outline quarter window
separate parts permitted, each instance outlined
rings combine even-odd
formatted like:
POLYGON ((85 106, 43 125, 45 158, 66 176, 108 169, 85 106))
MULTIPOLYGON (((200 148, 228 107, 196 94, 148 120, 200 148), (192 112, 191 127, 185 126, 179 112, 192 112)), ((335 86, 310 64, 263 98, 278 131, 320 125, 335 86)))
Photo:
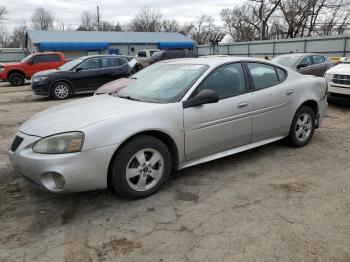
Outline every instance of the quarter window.
POLYGON ((35 57, 34 55, 33 62, 34 64, 41 63, 49 62, 48 61, 47 56, 45 55, 36 55, 35 57))
POLYGON ((243 69, 241 63, 236 63, 234 64, 226 65, 221 67, 217 69, 208 76, 199 86, 195 94, 204 89, 208 89, 216 91, 220 99, 229 98, 242 93, 246 91, 245 80, 243 69))
POLYGON ((48 57, 47 58, 49 62, 60 62, 61 60, 60 61, 60 56, 57 54, 50 54, 46 56, 48 57))
POLYGON ((274 66, 266 65, 268 64, 254 63, 247 63, 249 70, 251 74, 254 86, 255 89, 258 90, 262 89, 276 85, 280 83, 280 81, 274 66))

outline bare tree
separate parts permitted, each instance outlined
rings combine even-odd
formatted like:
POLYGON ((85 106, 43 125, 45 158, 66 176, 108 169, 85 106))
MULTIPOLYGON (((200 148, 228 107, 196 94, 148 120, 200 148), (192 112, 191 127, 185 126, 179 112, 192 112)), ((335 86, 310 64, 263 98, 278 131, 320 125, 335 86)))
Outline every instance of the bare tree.
POLYGON ((173 19, 171 20, 170 20, 167 19, 162 21, 162 31, 167 32, 179 32, 180 28, 180 27, 177 21, 173 19))
POLYGON ((0 6, 0 21, 4 19, 5 15, 8 13, 6 7, 4 6, 0 6))
POLYGON ((131 21, 128 26, 129 31, 140 32, 161 32, 162 30, 162 19, 163 15, 161 14, 159 10, 146 7, 142 9, 141 9, 131 21))
POLYGON ((33 14, 31 18, 31 21, 34 29, 39 30, 51 30, 55 27, 53 25, 54 18, 50 11, 47 10, 41 7, 35 9, 33 14))
POLYGON ((97 17, 97 15, 88 11, 84 11, 83 13, 82 11, 81 17, 80 24, 77 30, 80 31, 96 31, 98 26, 97 17))
POLYGON ((22 49, 25 45, 25 39, 27 27, 26 24, 25 24, 15 27, 11 37, 11 40, 10 47, 22 47, 22 49))
POLYGON ((202 44, 208 43, 210 34, 219 31, 217 26, 213 23, 213 21, 212 17, 205 15, 203 15, 193 22, 193 26, 191 31, 190 34, 193 40, 195 40, 199 45, 202 44))

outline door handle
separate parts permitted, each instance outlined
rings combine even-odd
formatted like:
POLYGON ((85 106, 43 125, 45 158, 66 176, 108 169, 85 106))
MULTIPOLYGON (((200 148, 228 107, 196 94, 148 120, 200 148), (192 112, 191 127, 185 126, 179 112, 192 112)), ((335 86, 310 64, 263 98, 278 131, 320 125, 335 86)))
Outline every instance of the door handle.
POLYGON ((250 104, 247 102, 242 102, 237 105, 238 108, 242 108, 247 106, 250 104))
POLYGON ((286 95, 290 95, 294 93, 294 90, 288 90, 286 93, 286 95))

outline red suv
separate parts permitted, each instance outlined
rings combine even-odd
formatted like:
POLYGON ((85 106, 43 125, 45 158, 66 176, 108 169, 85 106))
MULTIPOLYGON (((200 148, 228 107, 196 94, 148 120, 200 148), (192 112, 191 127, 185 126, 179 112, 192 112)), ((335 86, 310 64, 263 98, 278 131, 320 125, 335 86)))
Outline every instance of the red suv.
POLYGON ((38 53, 32 54, 28 56, 19 62, 9 63, 0 64, 0 79, 10 82, 12 86, 20 86, 24 84, 26 79, 30 79, 35 73, 46 70, 53 69, 57 68, 66 62, 63 54, 58 52, 46 52, 44 53, 38 53))

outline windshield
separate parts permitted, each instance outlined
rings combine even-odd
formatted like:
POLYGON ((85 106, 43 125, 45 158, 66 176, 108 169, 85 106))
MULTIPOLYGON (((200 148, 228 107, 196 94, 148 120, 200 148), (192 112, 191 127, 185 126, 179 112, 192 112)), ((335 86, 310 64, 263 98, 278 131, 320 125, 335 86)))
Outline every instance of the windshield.
POLYGON ((24 63, 26 62, 33 57, 33 54, 30 55, 24 58, 19 62, 24 63))
POLYGON ((283 66, 290 67, 294 66, 300 58, 300 56, 278 56, 280 57, 273 58, 271 61, 275 63, 277 63, 283 66))
POLYGON ((71 70, 75 67, 82 62, 83 62, 83 59, 78 59, 80 58, 73 60, 66 63, 59 67, 58 70, 66 71, 70 71, 71 70))
POLYGON ((120 97, 134 100, 138 100, 147 102, 166 103, 179 101, 189 87, 208 67, 204 65, 190 64, 165 64, 161 63, 150 66, 147 68, 134 75, 137 80, 121 90, 116 94, 120 97))

